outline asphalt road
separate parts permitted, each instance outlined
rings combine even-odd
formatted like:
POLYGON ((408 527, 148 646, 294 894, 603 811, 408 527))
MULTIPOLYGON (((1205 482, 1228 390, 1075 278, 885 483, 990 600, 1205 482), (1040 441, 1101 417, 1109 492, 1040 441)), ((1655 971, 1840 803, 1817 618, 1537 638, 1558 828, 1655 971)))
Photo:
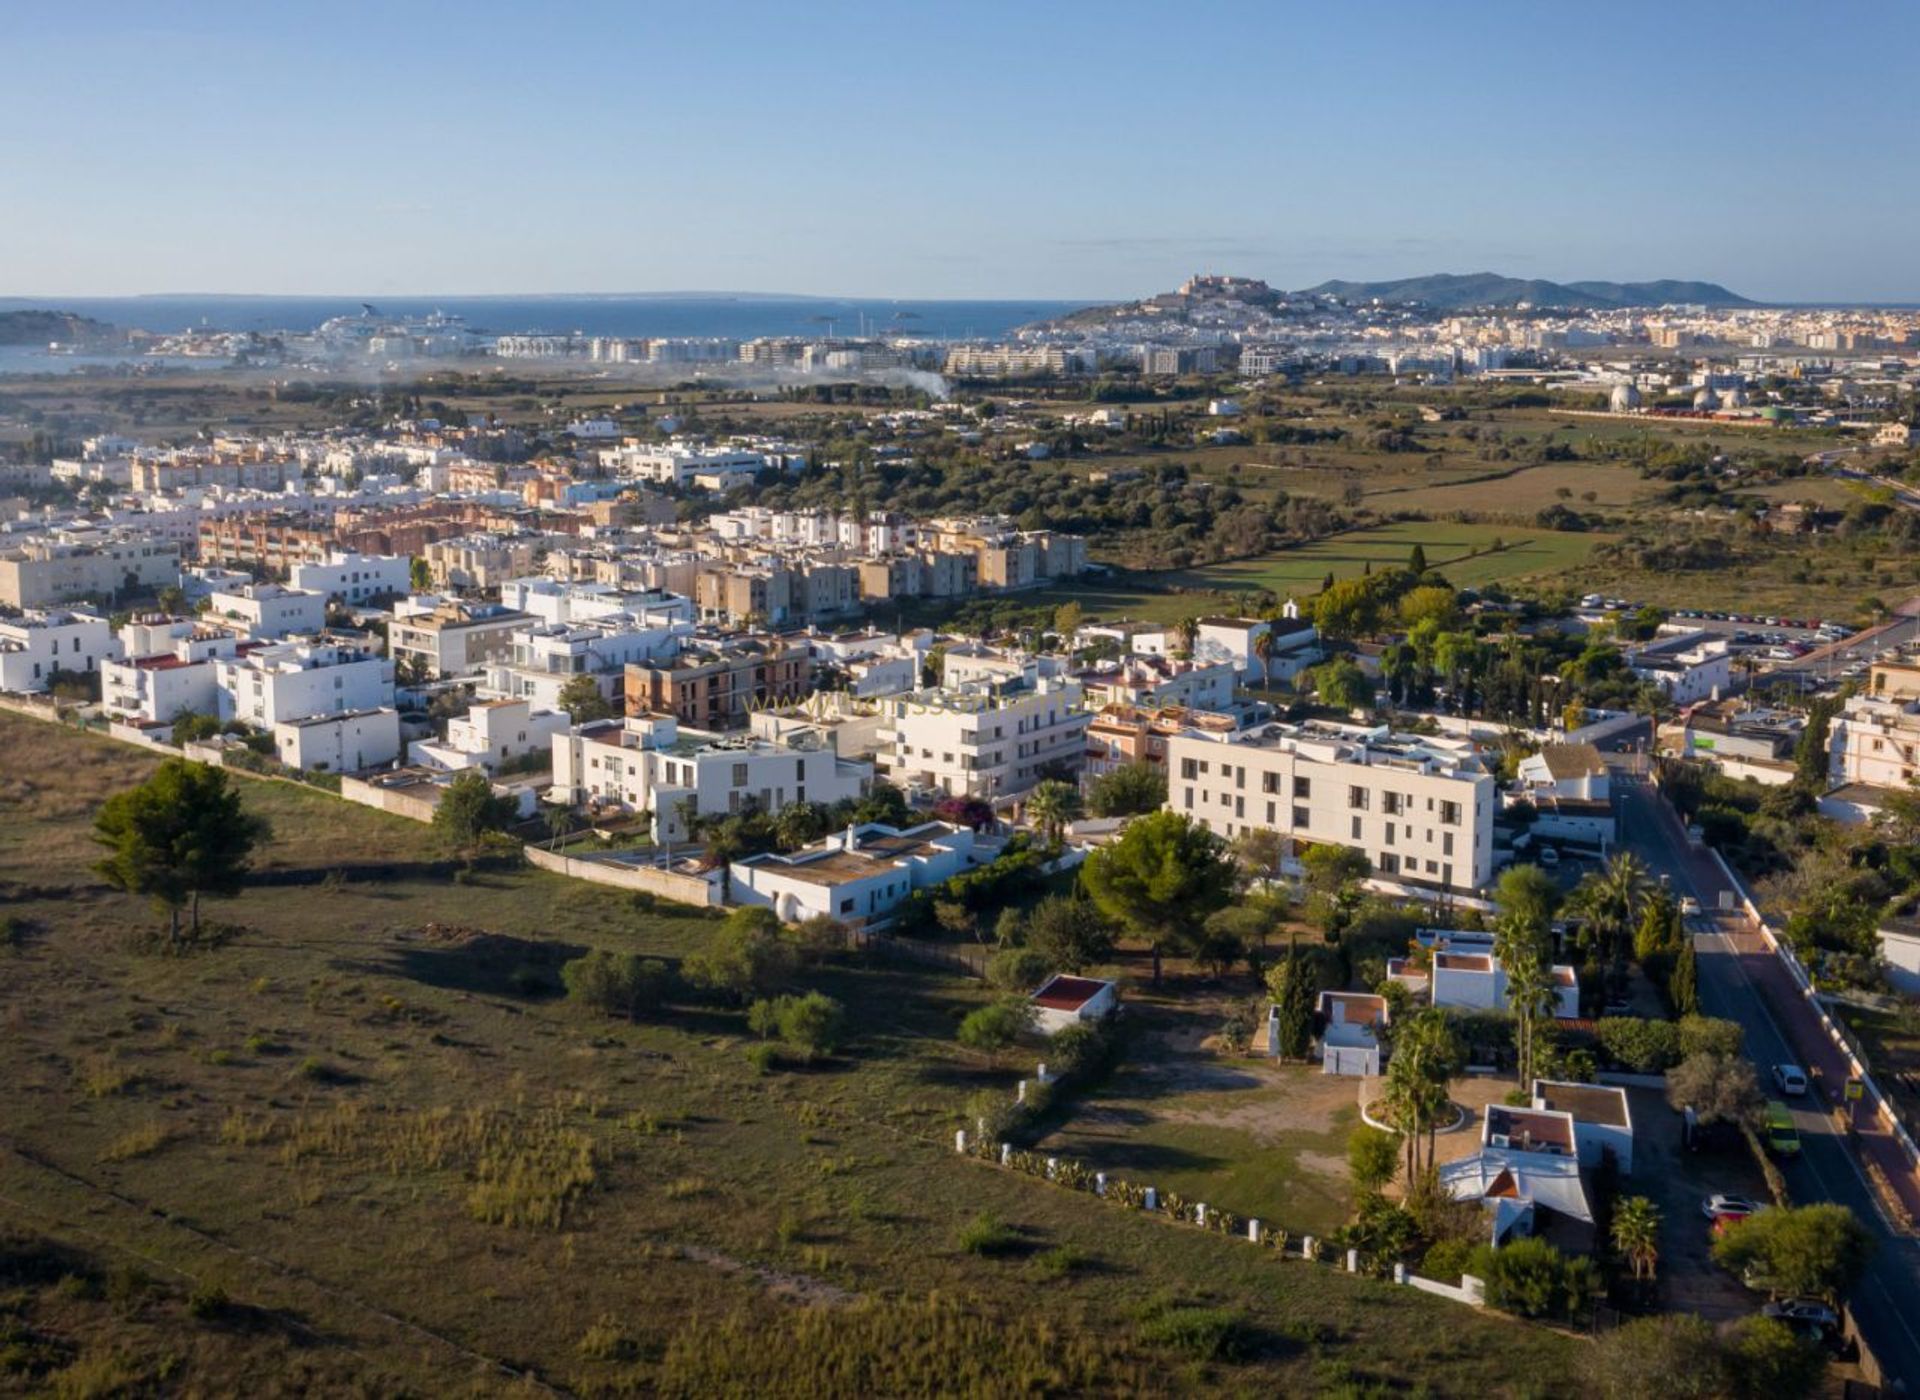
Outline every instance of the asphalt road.
POLYGON ((1920 617, 1897 616, 1893 618, 1883 627, 1869 630, 1827 649, 1770 668, 1763 676, 1799 672, 1824 678, 1837 677, 1851 662, 1870 662, 1882 654, 1920 639, 1920 617))
MULTIPOLYGON (((1624 844, 1657 875, 1666 875, 1679 893, 1694 895, 1708 913, 1697 921, 1696 948, 1703 1011, 1740 1022, 1745 1032, 1747 1050, 1769 1092, 1774 1063, 1819 1064, 1825 1036, 1804 1006, 1774 990, 1770 1005, 1756 984, 1778 961, 1769 952, 1756 955, 1742 918, 1714 914, 1725 881, 1712 861, 1692 850, 1672 809, 1652 788, 1634 779, 1617 780, 1624 844), (1799 1016, 1810 1025, 1783 1026, 1775 1018, 1775 1006, 1781 1016, 1799 1016)), ((1781 1166, 1792 1198, 1797 1202, 1831 1201, 1846 1205, 1873 1235, 1877 1245, 1866 1273, 1849 1300, 1859 1328, 1887 1375, 1920 1387, 1920 1244, 1895 1234, 1883 1218, 1871 1188, 1855 1156, 1813 1096, 1789 1104, 1804 1148, 1798 1158, 1781 1166)), ((1830 1085, 1836 1077, 1830 1067, 1822 1077, 1830 1085)))

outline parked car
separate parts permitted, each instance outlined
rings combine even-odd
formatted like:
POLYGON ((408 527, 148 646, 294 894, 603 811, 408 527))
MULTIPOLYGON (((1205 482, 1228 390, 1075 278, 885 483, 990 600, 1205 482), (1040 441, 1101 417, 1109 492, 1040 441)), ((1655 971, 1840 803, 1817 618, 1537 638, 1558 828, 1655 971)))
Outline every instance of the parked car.
POLYGON ((1839 1329, 1841 1320, 1837 1312, 1822 1301, 1811 1299, 1787 1299, 1769 1303, 1762 1309, 1762 1315, 1796 1326, 1817 1327, 1823 1332, 1839 1329))
POLYGON ((1797 1156, 1802 1147, 1790 1111, 1785 1104, 1777 1100, 1769 1100, 1766 1105, 1766 1146, 1776 1154, 1787 1157, 1797 1156))
POLYGON ((1716 1193, 1706 1198, 1703 1204, 1703 1214, 1710 1220, 1724 1214, 1744 1216, 1756 1213, 1763 1207, 1752 1199, 1741 1195, 1729 1193, 1716 1193))
POLYGON ((1680 912, 1685 916, 1691 917, 1701 914, 1701 906, 1699 900, 1690 894, 1682 897, 1679 903, 1680 912))
POLYGON ((1772 1066, 1772 1077, 1778 1089, 1784 1094, 1791 1096, 1799 1096, 1807 1093, 1809 1086, 1808 1078, 1799 1066, 1789 1063, 1783 1063, 1772 1066))

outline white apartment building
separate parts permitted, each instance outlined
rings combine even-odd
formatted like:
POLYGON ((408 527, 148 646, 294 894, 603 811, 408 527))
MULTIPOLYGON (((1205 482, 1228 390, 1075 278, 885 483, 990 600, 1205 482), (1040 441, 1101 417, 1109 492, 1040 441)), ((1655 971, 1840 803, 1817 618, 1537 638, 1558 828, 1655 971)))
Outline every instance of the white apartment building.
POLYGON ((387 765, 397 760, 400 750, 400 723, 396 709, 383 707, 281 721, 272 726, 276 757, 287 766, 304 771, 352 773, 387 765))
POLYGON ((119 656, 119 645, 106 619, 89 611, 31 611, 15 619, 0 618, 0 691, 29 693, 47 691, 55 672, 93 673, 119 656))
POLYGON ((248 571, 205 565, 186 567, 182 572, 180 585, 188 601, 195 601, 221 593, 235 593, 257 582, 248 571))
POLYGON ((710 477, 729 485, 747 484, 771 465, 784 465, 769 461, 765 453, 744 448, 714 447, 679 440, 663 445, 630 442, 599 452, 601 464, 616 475, 653 483, 683 487, 694 484, 696 477, 710 477))
POLYGON ((621 695, 626 665, 646 664, 678 654, 681 639, 694 631, 692 622, 661 617, 649 626, 626 614, 611 614, 591 621, 523 626, 512 633, 510 656, 487 666, 483 688, 490 695, 529 701, 539 708, 559 709, 562 689, 578 675, 592 676, 604 698, 616 699, 621 695))
POLYGON ((550 624, 589 622, 619 614, 627 614, 643 625, 653 626, 678 621, 693 622, 696 610, 691 598, 661 589, 630 591, 606 583, 562 580, 544 576, 530 576, 508 580, 500 586, 500 604, 550 624))
POLYGON ((690 802, 698 816, 723 816, 753 809, 773 814, 789 803, 804 801, 827 805, 863 795, 872 784, 873 764, 839 758, 827 736, 817 729, 798 728, 774 738, 683 729, 669 716, 600 721, 554 735, 552 775, 553 792, 566 800, 652 813, 655 840, 663 842, 687 840, 684 804, 690 802))
POLYGON ((1115 704, 1151 709, 1175 706, 1208 711, 1225 711, 1232 706, 1239 672, 1230 660, 1188 661, 1160 656, 1132 655, 1110 665, 1096 666, 1075 674, 1086 693, 1088 706, 1096 709, 1115 704))
POLYGON ((291 568, 288 579, 293 588, 320 591, 330 600, 347 605, 363 605, 380 598, 406 595, 411 587, 411 559, 404 555, 372 555, 335 549, 324 563, 298 563, 291 568))
POLYGON ((1920 700, 1863 694, 1851 697, 1829 725, 1830 780, 1835 787, 1858 784, 1893 790, 1906 790, 1920 774, 1920 700))
POLYGON ((1679 706, 1709 699, 1727 688, 1731 679, 1731 657, 1729 639, 1723 635, 1703 632, 1691 632, 1660 638, 1626 652, 1626 665, 1637 677, 1654 685, 1679 706))
POLYGON ((393 701, 394 667, 391 660, 338 644, 296 641, 258 646, 215 662, 220 720, 237 720, 265 729, 286 721, 391 707, 393 701))
POLYGON ((92 597, 109 598, 128 592, 147 592, 178 584, 180 576, 180 546, 175 542, 133 536, 87 540, 36 540, 0 554, 0 605, 19 609, 42 608, 92 597))
POLYGON ((976 847, 975 834, 968 828, 933 822, 902 830, 876 823, 854 826, 791 854, 764 853, 730 863, 730 901, 736 905, 770 907, 783 922, 796 923, 820 915, 861 927, 883 926, 914 891, 938 885, 989 858, 993 852, 976 847))
POLYGON ((408 745, 409 763, 453 771, 476 766, 492 772, 536 753, 544 757, 550 755, 554 738, 570 728, 566 713, 535 707, 523 700, 495 700, 475 704, 466 715, 449 720, 444 740, 417 740, 408 745))
POLYGON ((1054 769, 1076 774, 1086 763, 1086 732, 1090 719, 1080 684, 1070 678, 1043 676, 1032 670, 1019 681, 996 684, 982 682, 920 690, 879 700, 887 722, 881 731, 881 759, 889 780, 902 786, 990 800, 1027 791, 1054 769))
POLYGON ((412 663, 433 679, 480 673, 490 663, 511 658, 513 634, 530 620, 525 613, 499 605, 449 600, 431 595, 421 595, 398 604, 389 627, 389 654, 395 661, 412 663))
POLYGON ((1390 728, 1311 722, 1302 724, 1271 723, 1238 732, 1190 728, 1168 738, 1169 808, 1185 813, 1225 838, 1256 828, 1274 829, 1300 847, 1319 842, 1363 850, 1379 876, 1406 884, 1466 891, 1482 888, 1492 877, 1497 786, 1468 741, 1394 734, 1390 728))
POLYGON ((1264 672, 1269 680, 1288 680, 1321 659, 1317 630, 1311 622, 1299 619, 1297 605, 1288 601, 1285 616, 1277 620, 1224 617, 1204 617, 1198 620, 1192 649, 1193 659, 1199 662, 1229 661, 1241 674, 1257 678, 1264 672), (1259 654, 1263 638, 1268 638, 1269 655, 1263 660, 1259 654))
POLYGON ((209 598, 208 614, 240 629, 253 639, 272 640, 295 634, 312 634, 325 629, 327 596, 324 592, 265 583, 251 583, 236 591, 212 593, 209 598))
POLYGON ((258 644, 243 642, 234 630, 199 623, 191 619, 154 619, 130 623, 118 633, 124 657, 102 663, 102 702, 108 712, 149 724, 167 724, 184 711, 212 716, 219 709, 217 659, 230 658, 258 644))

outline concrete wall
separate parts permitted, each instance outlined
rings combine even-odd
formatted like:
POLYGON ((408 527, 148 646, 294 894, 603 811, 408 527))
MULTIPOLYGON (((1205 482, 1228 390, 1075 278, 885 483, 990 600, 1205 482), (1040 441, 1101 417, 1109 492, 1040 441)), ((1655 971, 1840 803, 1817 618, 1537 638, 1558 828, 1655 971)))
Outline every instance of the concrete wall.
POLYGON ((646 891, 657 896, 696 906, 718 906, 721 901, 718 880, 689 875, 657 867, 577 859, 529 845, 525 851, 527 859, 537 867, 574 878, 621 888, 646 891))

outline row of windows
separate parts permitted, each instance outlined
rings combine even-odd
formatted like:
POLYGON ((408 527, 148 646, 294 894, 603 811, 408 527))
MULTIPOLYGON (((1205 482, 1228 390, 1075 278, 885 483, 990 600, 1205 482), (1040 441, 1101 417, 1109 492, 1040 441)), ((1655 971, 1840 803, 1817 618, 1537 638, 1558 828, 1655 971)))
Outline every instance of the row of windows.
MULTIPOLYGON (((1311 826, 1311 810, 1295 804, 1289 811, 1291 831, 1308 831, 1311 826)), ((1222 792, 1219 796, 1219 806, 1230 808, 1234 819, 1245 819, 1245 797, 1222 792)), ((1268 801, 1265 805, 1265 825, 1278 830, 1278 803, 1268 801)), ((1363 819, 1356 815, 1351 818, 1350 839, 1357 844, 1364 841, 1363 819)), ((1442 854, 1450 857, 1454 852, 1454 833, 1441 832, 1442 854)), ((1396 825, 1388 821, 1384 826, 1384 845, 1396 845, 1396 825)), ((1195 795, 1193 787, 1183 789, 1183 805, 1187 811, 1195 811, 1195 795)), ((1412 841, 1416 839, 1415 829, 1410 823, 1398 827, 1401 839, 1412 841)), ((1434 833, 1430 828, 1426 834, 1426 840, 1431 843, 1434 833)))

